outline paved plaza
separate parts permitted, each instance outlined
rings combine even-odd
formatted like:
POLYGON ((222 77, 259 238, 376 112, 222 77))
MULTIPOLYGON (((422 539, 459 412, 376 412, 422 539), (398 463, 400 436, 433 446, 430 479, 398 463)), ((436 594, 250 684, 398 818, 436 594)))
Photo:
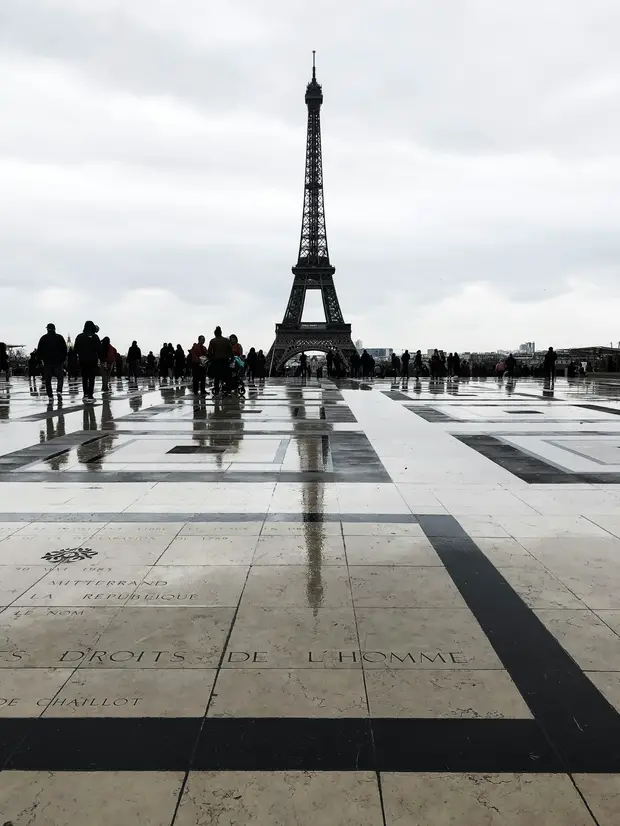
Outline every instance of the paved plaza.
POLYGON ((81 404, 81 387, 71 384, 60 407, 18 378, 0 386, 0 821, 15 826, 67 826, 77 824, 163 826, 290 826, 618 826, 620 808, 620 383, 558 380, 553 391, 538 380, 433 382, 271 380, 248 391, 247 400, 194 398, 187 387, 114 382, 112 393, 92 407, 81 404))

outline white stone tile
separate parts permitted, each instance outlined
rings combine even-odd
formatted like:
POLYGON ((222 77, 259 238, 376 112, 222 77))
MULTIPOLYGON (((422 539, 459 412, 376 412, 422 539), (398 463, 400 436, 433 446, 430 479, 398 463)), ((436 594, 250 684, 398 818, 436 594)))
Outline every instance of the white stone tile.
POLYGON ((307 605, 317 610, 322 607, 346 607, 351 601, 348 571, 344 566, 327 566, 323 568, 320 564, 311 564, 305 565, 256 566, 251 569, 243 595, 242 603, 258 606, 273 607, 289 605, 298 606, 307 605))
POLYGON ((418 523, 402 522, 342 522, 342 532, 345 537, 350 536, 370 536, 374 537, 393 536, 406 536, 422 538, 426 536, 418 523))
MULTIPOLYGON (((56 696, 49 691, 41 696, 49 698, 50 702, 39 708, 45 717, 68 717, 73 718, 100 717, 200 717, 204 715, 215 679, 216 669, 191 668, 183 669, 160 669, 86 668, 76 670, 56 696)), ((67 678, 67 670, 58 670, 63 676, 63 683, 67 678)), ((25 670, 16 673, 30 673, 25 670)))
POLYGON ((307 537, 338 536, 342 535, 341 525, 339 521, 327 521, 320 522, 267 521, 264 524, 261 536, 300 536, 307 537))
POLYGON ((155 668, 160 669, 213 668, 218 665, 235 610, 227 607, 196 608, 190 607, 177 607, 155 608, 129 606, 117 613, 109 627, 96 642, 96 646, 87 651, 76 646, 73 663, 81 668, 129 668, 134 669, 155 668))
POLYGON ((530 711, 506 671, 498 670, 415 670, 385 668, 366 671, 365 679, 371 716, 377 717, 432 718, 531 718, 530 711))
POLYGON ((382 773, 382 791, 387 823, 391 826, 428 826, 502 826, 594 826, 591 816, 568 776, 560 774, 451 774, 438 773, 382 773))
POLYGON ((318 565, 322 566, 346 564, 344 544, 342 536, 332 535, 321 535, 312 530, 308 535, 292 536, 260 536, 253 558, 253 565, 318 565))
POLYGON ((14 605, 24 607, 76 607, 80 606, 97 607, 121 606, 125 604, 150 570, 150 566, 119 567, 113 568, 104 574, 85 576, 75 569, 68 571, 52 570, 14 601, 14 605))
POLYGON ((39 717, 43 712, 49 699, 53 698, 70 676, 71 672, 65 668, 4 668, 0 674, 0 718, 11 717, 39 717))
POLYGON ((300 604, 286 607, 258 607, 244 600, 234 624, 223 662, 225 668, 252 668, 259 669, 274 668, 293 669, 360 668, 360 655, 354 615, 352 606, 331 608, 300 604))
POLYGON ((34 826, 74 826, 79 823, 95 826, 117 826, 124 824, 139 823, 143 826, 170 826, 184 775, 180 772, 31 772, 12 771, 0 773, 0 811, 7 822, 21 826, 27 824, 34 826))
POLYGON ((379 566, 383 565, 428 566, 443 566, 432 545, 426 537, 414 536, 347 536, 345 540, 347 560, 350 566, 367 565, 379 566))
POLYGON ((365 717, 368 713, 364 680, 361 669, 285 669, 279 668, 251 669, 222 669, 219 674, 208 716, 223 717, 325 717, 330 718, 353 717, 365 717))
POLYGON ((0 668, 76 668, 76 658, 67 652, 76 650, 84 652, 96 644, 100 636, 118 612, 118 608, 18 608, 8 607, 0 615, 0 668))
POLYGON ((496 567, 538 567, 537 561, 522 545, 512 538, 493 538, 477 537, 475 540, 476 544, 496 567))
POLYGON ((179 536, 256 536, 260 535, 263 524, 261 521, 223 522, 217 521, 198 521, 194 522, 187 522, 181 528, 179 536))
POLYGON ((356 610, 357 625, 362 653, 361 660, 365 670, 390 668, 421 669, 502 669, 503 666, 477 621, 468 609, 415 609, 364 608, 356 610))
POLYGON ((573 779, 586 801, 596 819, 597 826, 615 826, 618 820, 618 810, 620 795, 620 774, 574 774, 573 779))
POLYGON ((523 538, 533 538, 583 536, 604 537, 609 535, 601 527, 582 517, 572 517, 552 515, 544 515, 513 517, 498 515, 496 519, 497 523, 506 530, 508 534, 519 540, 523 538))
POLYGON ((275 772, 190 772, 174 826, 202 826, 210 821, 218 826, 249 826, 254 823, 258 826, 342 826, 382 826, 383 822, 376 776, 373 772, 322 772, 283 771, 275 772))
POLYGON ((536 614, 547 628, 556 638, 582 669, 590 671, 603 671, 620 670, 620 637, 614 631, 620 630, 620 612, 602 612, 600 617, 588 610, 537 610, 536 614))
POLYGON ((229 606, 234 607, 238 604, 247 576, 249 566, 200 566, 178 565, 173 566, 159 565, 153 567, 131 595, 129 601, 131 605, 159 606, 166 605, 182 605, 198 607, 219 606, 229 606))
POLYGON ((537 609, 553 608, 568 609, 581 609, 585 607, 584 603, 567 588, 555 577, 541 566, 536 567, 512 567, 500 568, 501 574, 529 607, 537 609))
POLYGON ((158 565, 199 565, 204 566, 213 565, 246 566, 251 563, 258 540, 258 535, 209 535, 192 535, 176 537, 158 560, 158 565))
POLYGON ((395 608, 454 608, 465 607, 465 603, 449 575, 445 569, 436 567, 374 566, 351 566, 350 570, 353 601, 357 608, 372 607, 395 608))

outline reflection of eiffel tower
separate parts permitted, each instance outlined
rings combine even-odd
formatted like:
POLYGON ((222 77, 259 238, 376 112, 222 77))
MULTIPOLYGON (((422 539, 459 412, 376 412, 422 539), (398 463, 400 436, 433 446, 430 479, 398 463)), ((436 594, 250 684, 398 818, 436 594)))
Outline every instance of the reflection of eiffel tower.
POLYGON ((316 79, 316 72, 313 57, 313 73, 311 82, 307 86, 305 98, 308 114, 304 199, 300 245, 297 265, 292 269, 294 279, 289 300, 282 323, 276 325, 276 338, 266 358, 270 373, 280 373, 288 359, 304 350, 335 351, 339 353, 346 364, 355 349, 351 337, 351 325, 344 322, 333 279, 335 269, 330 263, 328 251, 324 210, 320 110, 323 99, 322 90, 316 79), (302 323, 302 316, 307 290, 321 290, 326 322, 302 323))

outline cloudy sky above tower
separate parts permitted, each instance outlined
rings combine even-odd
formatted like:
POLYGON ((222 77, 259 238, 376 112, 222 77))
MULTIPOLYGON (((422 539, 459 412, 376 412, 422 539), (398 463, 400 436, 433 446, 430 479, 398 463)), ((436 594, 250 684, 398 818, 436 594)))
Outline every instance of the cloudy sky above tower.
POLYGON ((0 13, 0 340, 33 345, 51 319, 62 333, 76 335, 85 319, 91 317, 122 351, 136 337, 147 350, 169 340, 187 345, 219 323, 249 346, 268 348, 287 303, 299 239, 306 127, 305 86, 311 74, 311 50, 317 49, 317 77, 323 88, 322 131, 328 240, 341 307, 364 345, 468 350, 513 347, 527 340, 558 346, 617 343, 620 338, 620 7, 618 0, 436 0, 1 0, 0 13))

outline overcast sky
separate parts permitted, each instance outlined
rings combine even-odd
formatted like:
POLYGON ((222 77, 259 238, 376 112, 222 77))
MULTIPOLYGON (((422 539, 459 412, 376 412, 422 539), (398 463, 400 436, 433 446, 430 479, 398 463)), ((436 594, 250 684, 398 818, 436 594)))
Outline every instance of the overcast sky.
POLYGON ((322 129, 328 242, 343 313, 364 345, 468 350, 510 347, 534 339, 539 347, 618 343, 620 328, 620 1, 600 0, 238 0, 0 0, 0 340, 33 346, 49 320, 73 337, 91 317, 123 352, 135 337, 146 351, 168 340, 187 346, 218 323, 248 346, 269 348, 287 302, 299 243, 306 127, 305 86, 311 74, 311 49, 317 49, 317 76, 323 87, 322 129))

